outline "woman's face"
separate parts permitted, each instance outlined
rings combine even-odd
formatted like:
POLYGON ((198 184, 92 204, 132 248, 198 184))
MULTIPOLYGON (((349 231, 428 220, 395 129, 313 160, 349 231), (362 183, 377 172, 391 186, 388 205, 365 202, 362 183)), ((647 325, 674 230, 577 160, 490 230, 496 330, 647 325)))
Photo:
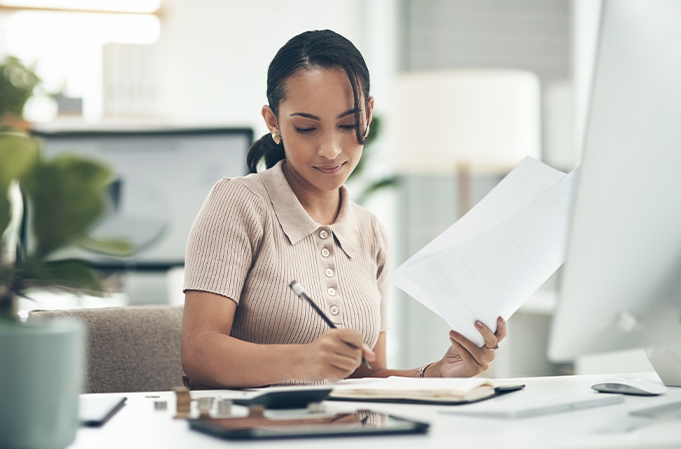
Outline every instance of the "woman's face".
MULTIPOLYGON (((300 71, 288 79, 285 86, 286 98, 280 105, 278 120, 271 115, 269 121, 264 107, 263 112, 271 131, 280 132, 285 148, 287 167, 296 181, 304 183, 306 188, 314 188, 325 191, 333 191, 343 185, 358 163, 364 147, 357 142, 355 127, 354 100, 352 88, 346 73, 341 69, 313 69, 300 71)), ((369 116, 364 108, 360 113, 364 117, 370 118, 373 107, 373 98, 369 98, 369 116)))

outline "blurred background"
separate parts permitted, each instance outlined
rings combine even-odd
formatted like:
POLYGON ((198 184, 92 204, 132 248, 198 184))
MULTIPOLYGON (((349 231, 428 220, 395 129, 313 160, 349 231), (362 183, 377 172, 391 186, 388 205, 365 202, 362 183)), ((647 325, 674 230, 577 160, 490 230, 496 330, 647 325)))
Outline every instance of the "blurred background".
MULTIPOLYGON (((305 30, 331 28, 348 38, 360 49, 369 67, 380 130, 365 153, 364 168, 349 183, 352 194, 385 223, 392 237, 392 267, 396 267, 449 226, 479 200, 523 157, 530 155, 566 172, 578 165, 600 14, 600 0, 251 0, 0 0, 0 61, 14 55, 42 80, 24 107, 23 120, 43 137, 48 155, 74 149, 107 161, 121 178, 112 194, 111 228, 131 229, 143 250, 131 259, 95 259, 110 286, 111 298, 37 296, 21 303, 22 309, 181 303, 185 237, 211 185, 221 177, 245 175, 245 153, 251 140, 268 131, 259 113, 265 98, 267 66, 276 52, 289 38, 305 30)), ((499 377, 646 371, 652 369, 642 350, 587 357, 570 364, 555 365, 546 358, 547 338, 561 272, 556 273, 509 321, 510 335, 501 346, 489 375, 499 377)), ((390 299, 389 364, 396 368, 420 366, 440 358, 448 346, 447 323, 395 288, 390 299)))

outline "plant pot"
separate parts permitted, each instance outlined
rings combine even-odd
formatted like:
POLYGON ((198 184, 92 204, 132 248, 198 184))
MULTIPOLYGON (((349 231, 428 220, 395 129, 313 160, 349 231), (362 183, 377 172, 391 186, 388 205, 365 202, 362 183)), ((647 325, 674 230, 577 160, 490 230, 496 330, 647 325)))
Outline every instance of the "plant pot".
POLYGON ((79 424, 77 413, 78 405, 78 396, 82 389, 84 373, 85 331, 81 323, 71 320, 57 320, 36 324, 0 322, 0 448, 62 449, 73 441, 79 424))

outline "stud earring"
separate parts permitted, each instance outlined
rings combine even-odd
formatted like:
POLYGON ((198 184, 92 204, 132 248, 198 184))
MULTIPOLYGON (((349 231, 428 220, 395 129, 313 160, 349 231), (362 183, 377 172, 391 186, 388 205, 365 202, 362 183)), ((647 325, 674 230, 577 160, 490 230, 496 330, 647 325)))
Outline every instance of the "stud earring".
POLYGON ((272 133, 272 140, 276 143, 274 144, 279 145, 281 142, 281 137, 280 133, 272 133))

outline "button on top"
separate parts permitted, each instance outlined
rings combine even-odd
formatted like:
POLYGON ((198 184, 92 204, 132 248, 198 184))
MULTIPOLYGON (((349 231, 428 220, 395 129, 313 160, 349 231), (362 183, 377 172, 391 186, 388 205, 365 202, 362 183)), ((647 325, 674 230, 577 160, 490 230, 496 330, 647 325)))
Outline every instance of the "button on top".
POLYGON ((330 254, 329 250, 327 248, 323 248, 321 252, 322 256, 324 257, 328 257, 330 254))
POLYGON ((328 290, 327 291, 330 296, 335 296, 336 292, 334 288, 328 288, 328 290))
POLYGON ((334 273, 332 269, 328 268, 325 271, 326 276, 328 277, 332 277, 334 273))
POLYGON ((334 305, 335 306, 331 306, 330 309, 329 308, 331 314, 335 316, 336 315, 339 313, 339 309, 338 307, 334 305))
POLYGON ((319 234, 319 236, 323 239, 327 238, 328 236, 328 232, 325 230, 321 230, 319 234))

